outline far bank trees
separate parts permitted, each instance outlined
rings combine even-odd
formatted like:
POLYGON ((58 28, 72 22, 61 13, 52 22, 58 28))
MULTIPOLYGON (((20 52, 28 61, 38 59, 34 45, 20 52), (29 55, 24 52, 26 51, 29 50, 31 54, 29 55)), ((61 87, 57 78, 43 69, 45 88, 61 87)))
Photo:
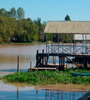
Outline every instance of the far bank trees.
POLYGON ((44 29, 44 24, 41 23, 41 19, 39 17, 37 20, 33 21, 29 18, 26 19, 25 17, 24 19, 25 13, 23 9, 23 8, 20 7, 16 10, 15 8, 11 8, 10 11, 6 11, 4 8, 0 9, 0 41, 1 43, 6 42, 4 43, 17 42, 27 42, 40 41, 44 41, 44 37, 43 33, 44 29))

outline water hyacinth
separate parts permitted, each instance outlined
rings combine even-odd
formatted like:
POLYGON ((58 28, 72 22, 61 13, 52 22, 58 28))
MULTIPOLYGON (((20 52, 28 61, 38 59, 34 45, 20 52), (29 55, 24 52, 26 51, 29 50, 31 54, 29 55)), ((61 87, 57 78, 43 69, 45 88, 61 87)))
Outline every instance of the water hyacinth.
POLYGON ((58 83, 67 84, 90 84, 90 76, 80 76, 74 77, 70 74, 73 73, 74 71, 74 73, 76 72, 81 73, 86 72, 90 72, 90 70, 77 70, 79 69, 75 70, 69 69, 71 70, 59 71, 40 71, 26 72, 22 72, 18 74, 19 73, 16 73, 4 76, 2 79, 6 80, 8 82, 20 82, 27 83, 35 85, 42 84, 54 84, 58 83))

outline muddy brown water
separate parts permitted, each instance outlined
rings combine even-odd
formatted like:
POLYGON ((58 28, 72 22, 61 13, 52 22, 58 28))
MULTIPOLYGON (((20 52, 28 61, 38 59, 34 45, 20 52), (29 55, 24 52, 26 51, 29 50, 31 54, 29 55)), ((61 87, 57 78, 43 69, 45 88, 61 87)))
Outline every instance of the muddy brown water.
MULTIPOLYGON (((20 69, 24 70, 30 68, 30 60, 32 63, 32 67, 34 67, 36 63, 36 51, 39 50, 39 52, 42 52, 42 49, 46 50, 46 45, 44 44, 30 45, 12 45, 8 44, 10 45, 0 45, 0 71, 9 72, 16 72, 17 70, 16 71, 17 67, 17 56, 19 56, 20 60, 19 64, 20 62, 20 69)), ((67 65, 70 66, 72 66, 72 64, 67 65)))
POLYGON ((30 61, 32 61, 32 66, 35 66, 36 53, 37 49, 40 50, 40 53, 42 49, 45 49, 45 45, 0 45, 0 70, 7 69, 16 69, 17 67, 17 57, 19 54, 20 58, 20 69, 28 69, 30 66, 30 61))

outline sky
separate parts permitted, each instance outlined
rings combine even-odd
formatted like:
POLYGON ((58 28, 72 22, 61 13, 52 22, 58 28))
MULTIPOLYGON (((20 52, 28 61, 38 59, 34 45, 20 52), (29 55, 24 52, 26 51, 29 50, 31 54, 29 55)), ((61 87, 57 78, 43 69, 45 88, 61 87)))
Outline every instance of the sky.
POLYGON ((38 17, 41 18, 42 22, 45 21, 59 21, 64 20, 65 16, 68 14, 70 17, 72 21, 90 21, 90 0, 0 0, 0 8, 4 8, 9 11, 12 7, 15 7, 17 10, 20 6, 21 7, 24 9, 25 13, 25 18, 31 18, 32 20, 36 20, 38 17))

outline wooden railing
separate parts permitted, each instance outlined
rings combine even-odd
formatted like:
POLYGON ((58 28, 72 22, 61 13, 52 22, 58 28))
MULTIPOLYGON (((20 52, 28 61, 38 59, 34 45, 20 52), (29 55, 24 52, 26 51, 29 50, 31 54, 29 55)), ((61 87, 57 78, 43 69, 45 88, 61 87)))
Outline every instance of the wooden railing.
POLYGON ((60 45, 56 44, 54 44, 50 45, 52 44, 47 44, 46 49, 47 53, 63 53, 76 54, 90 54, 90 44, 88 45, 83 45, 85 44, 81 45, 83 44, 78 44, 72 45, 74 44, 67 44, 69 45, 65 44, 58 44, 60 45))

